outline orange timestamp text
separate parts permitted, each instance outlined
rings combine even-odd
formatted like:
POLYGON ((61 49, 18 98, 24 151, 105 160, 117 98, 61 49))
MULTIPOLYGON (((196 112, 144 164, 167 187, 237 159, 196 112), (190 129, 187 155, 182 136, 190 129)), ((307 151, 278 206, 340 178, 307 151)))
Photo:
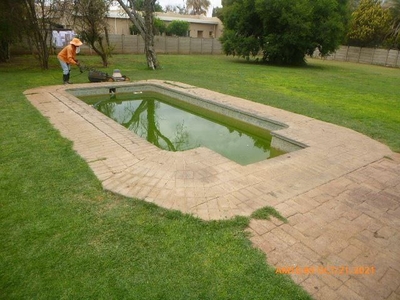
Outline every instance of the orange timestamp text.
POLYGON ((307 266, 299 267, 301 266, 278 267, 276 268, 275 273, 280 274, 295 274, 302 275, 315 274, 322 275, 320 274, 335 275, 370 275, 375 274, 376 270, 375 266, 357 266, 353 267, 345 266, 333 266, 327 265, 329 266, 307 266))

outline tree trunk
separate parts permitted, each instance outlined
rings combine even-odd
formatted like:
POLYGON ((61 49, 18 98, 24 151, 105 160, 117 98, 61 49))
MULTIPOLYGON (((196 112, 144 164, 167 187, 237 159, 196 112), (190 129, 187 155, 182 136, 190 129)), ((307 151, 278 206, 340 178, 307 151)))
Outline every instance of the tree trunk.
POLYGON ((108 56, 106 52, 106 50, 103 45, 103 38, 99 38, 97 42, 93 40, 89 41, 90 44, 95 52, 101 57, 102 61, 103 67, 107 67, 108 65, 108 56))
POLYGON ((131 20, 139 30, 141 35, 144 40, 145 44, 145 53, 148 67, 154 70, 160 68, 156 53, 154 49, 153 16, 154 8, 156 0, 144 0, 145 13, 144 20, 142 17, 135 9, 135 0, 129 0, 132 7, 132 9, 128 8, 123 2, 123 0, 117 0, 121 6, 127 14, 131 20))
POLYGON ((47 43, 47 32, 42 32, 41 28, 40 28, 36 26, 32 26, 31 34, 27 36, 28 40, 30 40, 29 45, 31 45, 31 50, 34 56, 38 59, 40 66, 43 70, 47 70, 49 67, 49 50, 50 46, 47 43))
POLYGON ((147 61, 148 67, 152 68, 153 69, 158 69, 160 66, 154 49, 154 45, 153 14, 156 0, 146 0, 144 1, 145 9, 145 27, 146 31, 145 42, 145 50, 147 61))
POLYGON ((9 61, 10 57, 9 44, 8 42, 4 40, 0 40, 0 62, 4 62, 9 61))
POLYGON ((48 20, 47 20, 49 16, 45 14, 44 6, 44 2, 40 2, 39 11, 37 11, 35 6, 35 2, 31 1, 25 1, 25 7, 27 12, 26 19, 22 22, 21 27, 24 29, 28 39, 31 42, 28 44, 32 45, 32 53, 38 58, 41 68, 45 70, 49 69, 49 50, 50 46, 48 44, 48 20))

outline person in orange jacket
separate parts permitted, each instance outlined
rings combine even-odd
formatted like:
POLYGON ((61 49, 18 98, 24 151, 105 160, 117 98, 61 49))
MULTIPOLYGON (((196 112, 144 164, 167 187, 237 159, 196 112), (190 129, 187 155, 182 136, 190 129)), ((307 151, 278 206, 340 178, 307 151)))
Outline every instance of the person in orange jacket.
POLYGON ((80 48, 79 48, 83 43, 77 38, 73 38, 70 42, 70 44, 65 47, 58 53, 57 57, 61 65, 63 72, 63 83, 66 84, 70 84, 71 82, 69 81, 70 77, 70 65, 75 65, 79 67, 80 65, 79 61, 76 58, 76 54, 79 53, 80 48))

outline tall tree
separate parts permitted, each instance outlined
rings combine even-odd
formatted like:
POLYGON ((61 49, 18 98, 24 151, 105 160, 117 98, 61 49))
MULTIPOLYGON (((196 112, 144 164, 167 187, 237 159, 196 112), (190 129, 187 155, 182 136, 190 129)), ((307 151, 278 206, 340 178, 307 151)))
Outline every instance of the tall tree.
POLYGON ((187 11, 192 15, 206 15, 211 3, 209 0, 187 0, 186 5, 187 11))
MULTIPOLYGON (((144 11, 144 0, 135 0, 135 9, 138 11, 144 11)), ((155 3, 154 10, 156 12, 163 12, 163 9, 161 5, 156 1, 155 3)))
POLYGON ((18 27, 14 21, 15 19, 12 17, 13 13, 10 4, 10 0, 5 0, 0 2, 0 62, 4 62, 10 60, 10 54, 9 47, 13 40, 15 40, 15 37, 18 32, 18 27))
POLYGON ((373 47, 380 46, 383 42, 385 38, 390 31, 391 16, 389 10, 382 7, 382 2, 379 0, 361 0, 359 5, 356 10, 352 13, 350 25, 350 28, 347 35, 348 43, 350 45, 365 47, 373 47))
POLYGON ((275 64, 283 64, 292 65, 304 63, 306 54, 312 54, 317 47, 323 56, 335 51, 340 45, 344 34, 346 20, 347 0, 224 0, 223 12, 224 32, 221 38, 224 52, 228 55, 236 55, 248 59, 252 56, 262 55, 262 61, 275 64))
POLYGON ((185 5, 179 6, 181 5, 166 5, 165 8, 165 12, 172 12, 180 14, 188 14, 187 9, 185 5))
POLYGON ((148 67, 154 70, 160 68, 160 66, 154 47, 154 28, 153 30, 154 19, 153 21, 156 0, 144 0, 144 12, 143 10, 144 18, 136 9, 136 4, 135 0, 127 0, 128 4, 127 6, 123 0, 117 0, 117 1, 128 15, 130 19, 139 31, 145 43, 145 53, 148 67))
POLYGON ((357 9, 358 5, 359 7, 360 0, 349 0, 349 8, 351 12, 352 12, 357 9))
POLYGON ((309 48, 308 55, 312 55, 315 48, 319 50, 320 55, 326 56, 333 52, 343 42, 350 18, 350 9, 349 11, 347 0, 340 0, 332 1, 330 0, 326 1, 313 1, 312 22, 313 26, 312 27, 313 42, 309 48))
POLYGON ((49 65, 48 66, 51 44, 50 36, 52 27, 54 26, 53 20, 58 18, 64 10, 64 1, 54 0, 7 0, 2 4, 7 3, 9 16, 17 24, 19 33, 27 39, 33 55, 38 59, 41 69, 48 69, 49 65))
POLYGON ((389 47, 400 49, 400 0, 391 0, 389 3, 389 9, 392 18, 390 31, 386 39, 389 47))
POLYGON ((212 17, 216 17, 220 19, 222 22, 223 20, 223 11, 222 7, 214 7, 212 11, 212 17))
POLYGON ((74 23, 78 28, 77 32, 84 42, 87 42, 92 48, 102 59, 103 66, 108 66, 108 58, 111 54, 111 46, 108 37, 108 25, 105 17, 109 9, 110 1, 106 0, 74 0, 74 7, 73 5, 74 13, 74 23))

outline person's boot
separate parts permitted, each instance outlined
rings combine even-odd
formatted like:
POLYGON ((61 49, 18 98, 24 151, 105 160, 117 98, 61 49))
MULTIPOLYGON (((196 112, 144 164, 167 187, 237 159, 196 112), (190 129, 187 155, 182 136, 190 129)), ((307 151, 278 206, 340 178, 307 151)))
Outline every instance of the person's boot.
POLYGON ((70 84, 69 79, 69 75, 67 74, 68 75, 63 74, 63 83, 66 84, 70 84))
POLYGON ((71 84, 70 80, 69 82, 70 74, 65 74, 67 75, 63 74, 63 80, 64 84, 71 84))

